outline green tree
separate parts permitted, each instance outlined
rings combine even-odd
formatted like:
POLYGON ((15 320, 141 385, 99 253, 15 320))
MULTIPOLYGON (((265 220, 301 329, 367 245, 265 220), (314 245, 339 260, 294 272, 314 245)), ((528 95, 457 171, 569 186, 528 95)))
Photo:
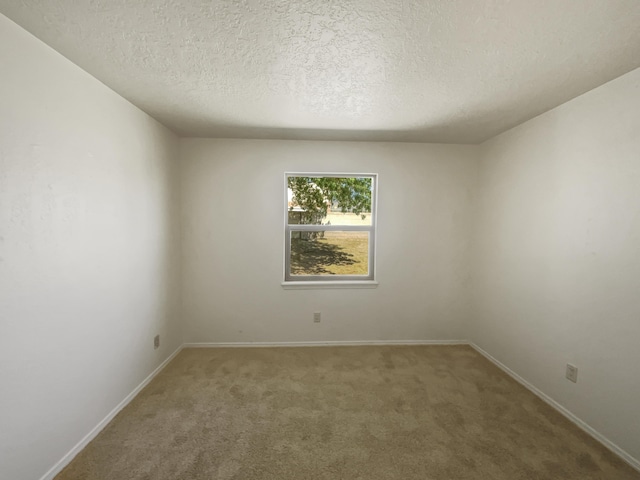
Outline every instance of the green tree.
POLYGON ((303 177, 293 176, 288 178, 288 186, 292 191, 294 204, 299 206, 304 212, 303 223, 318 223, 320 218, 326 217, 329 207, 336 205, 343 213, 350 212, 364 217, 363 213, 371 211, 371 199, 372 179, 366 177, 362 178, 354 177, 303 177))

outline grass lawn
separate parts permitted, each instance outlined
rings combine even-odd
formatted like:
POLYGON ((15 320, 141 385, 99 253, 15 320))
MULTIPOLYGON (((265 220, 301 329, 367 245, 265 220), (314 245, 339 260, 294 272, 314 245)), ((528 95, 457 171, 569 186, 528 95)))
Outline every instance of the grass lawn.
POLYGON ((296 275, 368 275, 368 232, 325 232, 323 237, 312 240, 292 238, 291 249, 291 274, 296 275))

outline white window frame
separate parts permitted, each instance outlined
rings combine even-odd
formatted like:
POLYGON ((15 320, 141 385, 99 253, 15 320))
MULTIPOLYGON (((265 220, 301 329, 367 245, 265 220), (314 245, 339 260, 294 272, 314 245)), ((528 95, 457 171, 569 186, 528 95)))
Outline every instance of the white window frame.
POLYGON ((376 263, 377 206, 378 174, 374 173, 304 172, 285 172, 284 178, 284 276, 283 287, 300 288, 331 288, 335 287, 366 288, 377 286, 375 269, 376 263), (289 214, 288 201, 288 177, 341 177, 372 178, 371 225, 317 225, 289 224, 288 219, 289 214), (369 233, 368 270, 367 275, 290 275, 291 245, 291 233, 294 231, 364 231, 369 233))

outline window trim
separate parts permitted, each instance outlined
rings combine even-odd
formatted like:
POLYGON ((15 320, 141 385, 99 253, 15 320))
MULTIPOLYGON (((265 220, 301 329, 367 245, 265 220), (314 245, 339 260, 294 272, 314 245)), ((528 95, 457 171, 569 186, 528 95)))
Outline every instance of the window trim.
POLYGON ((282 286, 287 288, 374 288, 379 284, 376 280, 376 248, 377 226, 377 207, 378 173, 324 172, 284 172, 284 265, 282 286), (371 225, 320 225, 288 224, 288 178, 297 176, 308 177, 341 177, 372 178, 371 225), (368 275, 290 275, 291 231, 364 231, 369 232, 368 275))

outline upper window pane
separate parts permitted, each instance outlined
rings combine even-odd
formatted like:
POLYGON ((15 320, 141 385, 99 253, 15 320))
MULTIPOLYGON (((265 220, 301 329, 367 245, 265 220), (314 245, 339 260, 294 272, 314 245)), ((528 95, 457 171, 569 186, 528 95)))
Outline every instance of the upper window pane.
POLYGON ((373 179, 369 177, 337 177, 325 176, 321 177, 301 176, 289 176, 287 180, 288 192, 288 225, 335 225, 339 226, 354 225, 372 225, 371 210, 373 179))

